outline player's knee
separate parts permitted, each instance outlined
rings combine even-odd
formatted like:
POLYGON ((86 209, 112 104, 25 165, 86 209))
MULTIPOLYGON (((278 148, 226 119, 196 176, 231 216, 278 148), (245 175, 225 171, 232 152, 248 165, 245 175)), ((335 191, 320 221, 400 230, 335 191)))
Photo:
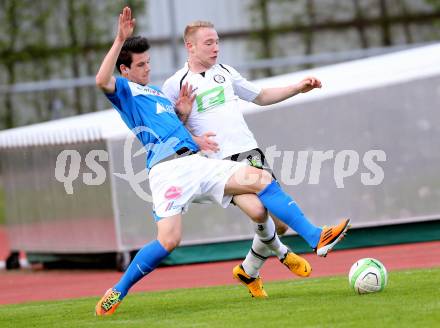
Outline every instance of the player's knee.
POLYGON ((249 171, 247 178, 250 185, 251 183, 254 192, 256 193, 262 190, 268 185, 271 183, 272 179, 272 175, 268 172, 264 170, 253 168, 249 171))
POLYGON ((181 236, 176 234, 170 234, 172 235, 162 236, 158 237, 159 241, 165 249, 169 252, 173 251, 173 250, 179 246, 181 240, 181 236))
POLYGON ((273 179, 272 174, 264 170, 261 170, 260 185, 261 189, 263 189, 272 182, 273 179))

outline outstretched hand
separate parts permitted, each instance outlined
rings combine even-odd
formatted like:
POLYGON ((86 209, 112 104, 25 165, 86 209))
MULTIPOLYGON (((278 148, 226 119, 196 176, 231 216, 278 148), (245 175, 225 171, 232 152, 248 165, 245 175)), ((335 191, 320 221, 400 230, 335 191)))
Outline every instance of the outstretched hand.
POLYGON ((316 88, 321 88, 322 86, 321 82, 319 79, 312 77, 307 77, 298 83, 298 88, 299 92, 304 93, 308 92, 316 88))
POLYGON ((119 16, 118 28, 118 32, 117 37, 122 41, 124 41, 133 34, 134 29, 136 20, 132 18, 131 9, 128 7, 124 7, 123 11, 122 12, 119 16))
POLYGON ((179 96, 175 104, 176 111, 179 116, 183 122, 187 122, 186 121, 191 112, 193 104, 194 101, 196 96, 193 89, 191 85, 190 85, 186 82, 182 87, 179 93, 179 96))

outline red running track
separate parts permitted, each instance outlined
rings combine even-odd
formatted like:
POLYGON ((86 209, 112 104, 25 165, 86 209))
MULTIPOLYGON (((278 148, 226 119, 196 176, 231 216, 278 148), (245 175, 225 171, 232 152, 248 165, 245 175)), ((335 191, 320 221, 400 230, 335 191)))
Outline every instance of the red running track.
POLYGON ((6 259, 9 254, 9 245, 8 238, 6 232, 6 231, 0 224, 0 261, 6 260, 6 259))
MULTIPOLYGON (((2 270, 0 274, 0 304, 9 304, 33 301, 65 299, 92 296, 100 297, 106 290, 117 282, 121 274, 113 271, 92 271, 76 270, 72 271, 62 270, 22 270, 9 272, 2 270)), ((313 267, 312 277, 335 275, 346 275, 354 261, 364 257, 372 257, 381 261, 389 271, 416 268, 424 268, 440 266, 440 241, 430 242, 334 251, 326 258, 320 258, 313 254, 303 255, 313 267)), ((182 288, 187 288, 235 284, 231 273, 233 267, 240 261, 230 261, 225 262, 198 264, 159 268, 137 284, 130 292, 149 291, 182 288)), ((266 263, 261 274, 265 282, 270 281, 292 279, 302 279, 292 275, 278 260, 271 258, 266 263)))

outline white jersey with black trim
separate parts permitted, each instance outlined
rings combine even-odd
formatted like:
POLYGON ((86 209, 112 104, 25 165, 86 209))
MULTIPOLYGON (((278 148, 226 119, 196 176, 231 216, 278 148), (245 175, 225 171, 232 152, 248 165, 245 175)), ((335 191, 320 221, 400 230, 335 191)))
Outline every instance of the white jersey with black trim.
POLYGON ((222 159, 232 155, 253 149, 258 147, 256 140, 245 122, 242 112, 239 108, 239 98, 251 102, 261 93, 261 88, 243 78, 236 70, 229 66, 222 64, 216 64, 204 73, 194 73, 190 71, 187 62, 185 66, 164 82, 162 91, 174 105, 177 100, 180 89, 186 82, 194 87, 196 96, 192 110, 186 125, 193 135, 200 136, 208 131, 216 133, 215 140, 219 145, 220 151, 216 153, 208 154, 209 157, 222 159))

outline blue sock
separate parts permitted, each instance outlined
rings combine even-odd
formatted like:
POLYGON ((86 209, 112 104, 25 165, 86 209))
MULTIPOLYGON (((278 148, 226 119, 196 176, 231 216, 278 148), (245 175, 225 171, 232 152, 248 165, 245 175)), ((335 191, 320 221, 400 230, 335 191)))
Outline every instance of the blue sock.
POLYGON ((162 260, 170 254, 160 243, 157 239, 145 245, 142 249, 140 249, 130 264, 120 280, 113 288, 115 290, 121 293, 121 299, 125 297, 131 287, 146 275, 155 269, 159 264, 162 260))
POLYGON ((268 210, 294 230, 303 238, 304 238, 311 247, 315 248, 319 241, 322 229, 312 224, 304 215, 300 209, 290 196, 283 191, 274 179, 268 186, 257 194, 262 203, 268 210))

